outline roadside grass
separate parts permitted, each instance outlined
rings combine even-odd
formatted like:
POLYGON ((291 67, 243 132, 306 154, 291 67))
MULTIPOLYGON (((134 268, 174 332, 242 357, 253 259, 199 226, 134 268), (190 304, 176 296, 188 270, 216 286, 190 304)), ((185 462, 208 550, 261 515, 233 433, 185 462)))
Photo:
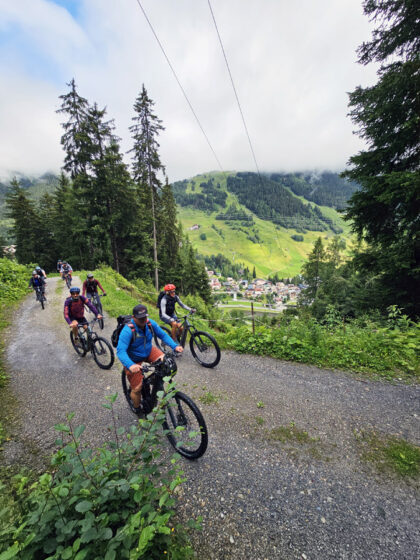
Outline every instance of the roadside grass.
POLYGON ((334 328, 321 325, 314 318, 295 318, 284 320, 275 326, 259 326, 253 335, 248 325, 230 330, 225 337, 225 346, 240 352, 311 364, 321 367, 346 370, 367 374, 374 374, 386 379, 410 382, 418 382, 420 378, 420 324, 414 324, 404 330, 376 325, 361 327, 354 322, 334 328))
MULTIPOLYGON (((2 288, 0 292, 0 455, 4 441, 8 439, 8 417, 12 413, 10 397, 6 387, 9 379, 5 365, 4 357, 5 347, 5 329, 10 325, 14 311, 21 300, 29 293, 27 287, 33 266, 24 266, 5 258, 0 258, 0 284, 2 288)), ((12 470, 0 466, 0 512, 7 511, 7 515, 0 515, 0 532, 6 525, 18 517, 18 508, 13 506, 14 502, 12 496, 12 470)))
POLYGON ((392 472, 404 477, 420 478, 420 447, 417 446, 403 439, 392 436, 382 436, 374 432, 360 431, 354 434, 361 448, 361 456, 363 460, 372 464, 380 472, 392 472))
POLYGON ((213 393, 209 390, 207 390, 204 394, 199 397, 200 402, 207 405, 214 404, 218 404, 220 400, 220 396, 214 393, 213 393))
POLYGON ((302 443, 300 444, 308 443, 312 443, 318 441, 318 439, 310 437, 307 431, 301 429, 296 426, 294 422, 290 422, 289 426, 280 426, 273 428, 267 432, 267 438, 272 441, 277 441, 282 443, 291 442, 302 443))

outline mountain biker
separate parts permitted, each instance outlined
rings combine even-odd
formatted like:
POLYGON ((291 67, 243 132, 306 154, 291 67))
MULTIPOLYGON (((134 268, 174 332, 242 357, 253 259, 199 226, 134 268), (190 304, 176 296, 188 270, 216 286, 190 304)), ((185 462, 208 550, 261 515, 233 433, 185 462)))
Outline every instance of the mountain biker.
POLYGON ((38 275, 44 278, 45 280, 47 277, 47 276, 45 272, 40 266, 36 266, 35 269, 38 275))
POLYGON ((86 279, 83 284, 83 288, 82 295, 85 296, 85 294, 90 301, 92 299, 93 295, 98 293, 98 286, 104 295, 106 295, 105 291, 97 279, 95 279, 93 273, 88 273, 86 279))
POLYGON ((164 294, 160 301, 159 312, 160 319, 171 326, 171 335, 173 340, 176 341, 181 336, 183 329, 181 322, 178 319, 175 313, 175 306, 177 303, 183 308, 194 313, 196 310, 185 305, 175 293, 176 287, 174 284, 168 284, 164 286, 164 294))
POLYGON ((63 260, 61 259, 60 258, 57 262, 57 272, 60 273, 61 273, 61 267, 63 263, 63 260))
POLYGON ((69 275, 71 279, 72 275, 72 272, 73 270, 70 264, 65 261, 63 261, 62 264, 60 271, 61 277, 64 279, 66 275, 69 275))
POLYGON ((44 295, 46 285, 45 278, 39 275, 38 274, 36 270, 32 271, 32 276, 29 281, 28 288, 32 288, 33 290, 40 289, 41 293, 44 295))
POLYGON ((120 333, 117 348, 117 356, 122 364, 131 388, 130 395, 134 406, 140 410, 141 391, 143 380, 143 375, 141 365, 143 361, 152 362, 163 358, 164 354, 161 350, 152 346, 153 332, 166 344, 177 352, 182 353, 183 348, 175 343, 159 326, 154 320, 148 320, 148 311, 146 306, 139 304, 133 308, 132 317, 132 321, 124 326, 120 333))
POLYGON ((84 296, 80 295, 80 287, 72 287, 70 290, 70 296, 65 300, 64 307, 64 317, 66 321, 73 330, 73 335, 75 340, 78 340, 78 324, 83 324, 85 331, 87 328, 87 324, 88 322, 84 316, 84 306, 86 305, 95 315, 100 320, 102 316, 88 299, 84 296))

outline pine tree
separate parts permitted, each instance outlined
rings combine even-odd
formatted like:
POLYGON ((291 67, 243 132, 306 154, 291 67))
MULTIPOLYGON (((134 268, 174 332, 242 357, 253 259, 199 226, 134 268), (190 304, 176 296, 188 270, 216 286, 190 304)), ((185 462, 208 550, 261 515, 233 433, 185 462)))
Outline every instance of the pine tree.
POLYGON ((172 188, 167 179, 163 187, 160 196, 160 206, 159 227, 157 232, 158 238, 159 267, 160 273, 161 283, 165 283, 173 278, 177 263, 177 256, 179 249, 179 244, 182 237, 179 235, 177 225, 177 212, 175 199, 172 190, 172 188))
POLYGON ((350 94, 350 117, 359 127, 359 135, 367 142, 368 148, 350 158, 351 168, 344 175, 360 184, 362 188, 352 196, 346 214, 347 219, 352 220, 354 231, 370 245, 364 254, 359 254, 356 263, 359 271, 364 274, 372 274, 383 291, 382 305, 398 304, 414 316, 420 314, 420 224, 418 218, 420 214, 420 119, 419 115, 420 29, 420 4, 413 0, 364 0, 364 12, 379 25, 374 31, 372 40, 361 45, 358 52, 361 65, 376 62, 381 63, 378 82, 373 87, 363 88, 359 87, 350 94))
POLYGON ((12 228, 13 233, 16 243, 16 259, 23 264, 39 262, 40 248, 39 240, 41 228, 40 219, 34 203, 30 200, 25 191, 20 185, 19 181, 15 177, 11 182, 10 190, 6 193, 7 216, 14 221, 12 228))
POLYGON ((145 232, 150 227, 150 234, 153 240, 153 257, 155 273, 155 290, 159 289, 157 242, 157 223, 160 210, 159 205, 159 194, 161 187, 161 183, 158 177, 158 173, 164 173, 165 169, 161 162, 158 150, 159 146, 157 139, 158 135, 164 128, 158 118, 153 112, 153 102, 148 96, 146 89, 143 84, 142 89, 135 102, 134 107, 136 115, 132 119, 134 123, 129 129, 134 141, 133 148, 129 151, 133 153, 132 166, 134 180, 138 188, 139 198, 144 210, 142 221, 145 232))
POLYGON ((63 123, 64 133, 61 139, 61 143, 66 154, 63 168, 70 174, 71 178, 75 178, 78 174, 87 172, 87 166, 92 157, 92 148, 87 125, 87 118, 89 111, 89 106, 88 101, 77 93, 77 89, 74 78, 66 85, 70 87, 69 93, 59 96, 62 101, 61 108, 56 112, 65 114, 69 116, 67 122, 63 123))
POLYGON ((325 268, 326 253, 322 241, 321 237, 319 237, 314 244, 314 247, 311 253, 309 254, 307 262, 303 266, 302 271, 306 284, 307 282, 308 287, 304 292, 304 300, 311 302, 316 298, 319 287, 320 286, 325 268))

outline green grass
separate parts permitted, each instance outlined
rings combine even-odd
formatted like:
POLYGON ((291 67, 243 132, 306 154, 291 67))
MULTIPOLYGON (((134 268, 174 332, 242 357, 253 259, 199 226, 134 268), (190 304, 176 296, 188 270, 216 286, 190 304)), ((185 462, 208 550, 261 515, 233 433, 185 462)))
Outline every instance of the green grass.
POLYGON ((398 379, 412 382, 420 379, 420 324, 416 324, 404 331, 387 327, 373 326, 363 328, 354 323, 346 324, 345 331, 341 326, 331 329, 321 325, 314 318, 294 318, 289 322, 281 318, 276 326, 258 326, 254 335, 250 332, 250 326, 244 326, 230 330, 225 337, 225 346, 240 352, 273 357, 293 361, 312 364, 322 367, 351 370, 359 373, 374 374, 389 380, 398 379))
MULTIPOLYGON (((256 267, 257 276, 267 277, 276 273, 281 277, 291 277, 301 272, 302 265, 313 248, 313 244, 319 236, 330 238, 335 235, 332 231, 322 232, 309 231, 304 234, 304 242, 297 242, 291 239, 291 235, 299 233, 294 229, 279 228, 271 222, 259 218, 253 215, 256 227, 263 242, 256 244, 247 239, 246 233, 233 229, 222 220, 215 220, 219 211, 208 214, 203 211, 197 210, 187 207, 178 206, 178 216, 194 247, 201 254, 207 256, 221 253, 235 263, 242 263, 251 270, 256 267), (199 224, 201 229, 192 231, 188 229, 195 224, 199 224), (223 237, 212 228, 213 223, 223 233, 223 237), (206 240, 201 240, 199 236, 206 233, 206 240)), ((195 184, 195 194, 201 191, 199 184, 213 176, 216 183, 220 182, 222 189, 226 189, 226 176, 230 173, 210 173, 197 176, 189 180, 187 192, 192 193, 190 182, 195 184)), ((349 227, 338 212, 332 208, 321 206, 321 211, 337 225, 345 230, 341 237, 348 239, 350 235, 349 227)), ((240 206, 235 195, 228 193, 227 206, 233 202, 240 206)))
POLYGON ((287 426, 279 426, 270 430, 268 433, 268 439, 272 441, 278 441, 284 443, 288 442, 305 443, 309 443, 317 441, 316 438, 311 438, 306 430, 299 429, 293 421, 287 426))
POLYGON ((220 396, 211 392, 212 391, 206 391, 204 394, 199 397, 200 402, 201 402, 208 405, 213 404, 218 404, 220 399, 220 396))
POLYGON ((401 476, 419 478, 420 474, 420 447, 400 438, 394 437, 381 436, 374 432, 366 432, 362 431, 355 434, 356 438, 361 446, 362 451, 361 455, 364 460, 374 465, 377 470, 381 472, 395 473, 401 476))

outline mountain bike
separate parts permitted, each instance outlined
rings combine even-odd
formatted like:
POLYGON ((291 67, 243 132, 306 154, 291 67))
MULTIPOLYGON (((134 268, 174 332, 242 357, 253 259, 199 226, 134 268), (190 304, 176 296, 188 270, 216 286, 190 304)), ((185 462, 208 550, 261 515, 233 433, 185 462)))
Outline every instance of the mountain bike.
POLYGON ((35 287, 35 293, 36 301, 39 301, 41 304, 42 309, 44 309, 46 300, 45 292, 39 287, 35 287))
POLYGON ((75 350, 79 356, 84 357, 88 351, 91 351, 93 357, 98 366, 102 369, 110 369, 114 362, 115 358, 113 349, 110 343, 106 339, 99 337, 93 329, 93 324, 99 320, 95 317, 93 320, 87 323, 87 329, 85 330, 86 323, 78 324, 78 340, 74 339, 73 329, 70 333, 71 342, 75 350))
POLYGON ((63 280, 65 280, 66 284, 68 289, 70 289, 72 281, 72 276, 68 273, 70 272, 63 272, 63 280))
MULTIPOLYGON (((163 426, 169 441, 178 453, 188 459, 197 459, 205 453, 208 443, 208 432, 203 416, 195 403, 184 393, 178 391, 164 404, 165 418, 163 426)), ((144 376, 141 393, 143 402, 139 408, 134 407, 130 395, 131 389, 123 368, 122 372, 122 385, 124 394, 131 410, 137 415, 149 415, 158 403, 158 393, 165 390, 163 378, 175 375, 177 369, 177 365, 172 353, 168 352, 163 359, 149 364, 143 362, 142 369, 144 376), (152 372, 147 376, 147 372, 152 372)))
MULTIPOLYGON (((193 356, 200 365, 207 368, 213 368, 219 363, 221 356, 221 351, 217 342, 213 336, 206 332, 198 330, 188 318, 193 313, 190 312, 182 318, 182 324, 183 330, 178 342, 184 349, 186 342, 188 333, 190 333, 190 339, 189 343, 191 352, 193 356)), ((154 333, 155 344, 164 352, 170 349, 166 344, 157 337, 156 333, 154 333)), ((171 330, 166 326, 160 325, 163 330, 171 337, 171 330)))
MULTIPOLYGON (((97 291, 92 295, 91 300, 92 304, 94 305, 99 313, 99 314, 103 315, 103 310, 101 300, 99 299, 105 295, 103 294, 100 295, 97 291)), ((104 327, 104 318, 100 319, 98 319, 98 324, 102 331, 104 327)), ((90 313, 92 311, 88 308, 87 308, 90 313)))

